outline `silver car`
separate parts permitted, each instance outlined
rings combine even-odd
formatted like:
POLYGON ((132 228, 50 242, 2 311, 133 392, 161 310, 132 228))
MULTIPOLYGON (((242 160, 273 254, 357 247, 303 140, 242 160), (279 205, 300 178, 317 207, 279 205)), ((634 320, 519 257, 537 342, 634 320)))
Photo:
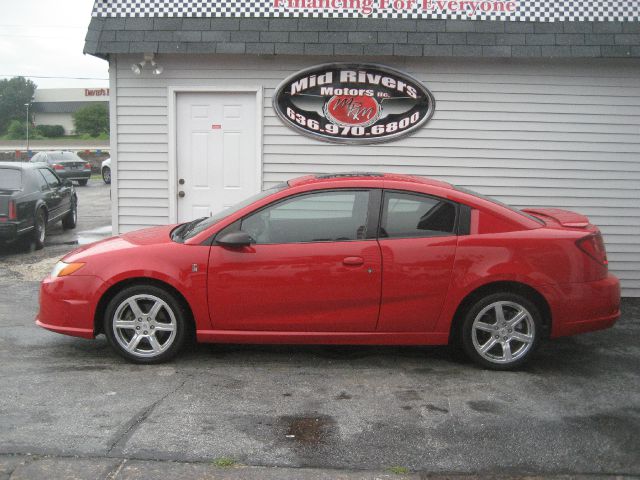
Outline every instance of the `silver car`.
POLYGON ((110 184, 111 182, 111 158, 109 157, 102 162, 101 167, 101 172, 103 180, 106 184, 110 184))
POLYGON ((31 162, 36 163, 45 163, 55 170, 56 174, 61 178, 70 180, 77 181, 79 185, 83 186, 87 184, 92 172, 92 165, 79 157, 76 153, 69 151, 46 151, 37 153, 32 157, 31 162))

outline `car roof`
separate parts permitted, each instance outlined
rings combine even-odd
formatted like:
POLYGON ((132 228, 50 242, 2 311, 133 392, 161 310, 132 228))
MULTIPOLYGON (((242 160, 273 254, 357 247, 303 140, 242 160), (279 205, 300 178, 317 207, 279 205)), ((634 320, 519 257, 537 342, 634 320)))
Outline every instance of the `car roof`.
POLYGON ((69 150, 48 150, 44 151, 41 151, 37 153, 54 154, 72 154, 77 155, 77 153, 73 151, 69 150))
POLYGON ((0 161, 0 167, 4 168, 25 169, 31 169, 39 167, 37 166, 42 166, 41 164, 37 164, 25 162, 16 162, 0 161))
POLYGON ((344 173, 320 174, 304 176, 292 179, 287 182, 290 187, 318 184, 357 180, 370 180, 391 181, 412 184, 417 184, 428 185, 443 188, 453 189, 452 185, 446 182, 428 178, 409 175, 390 173, 364 172, 346 172, 344 173))

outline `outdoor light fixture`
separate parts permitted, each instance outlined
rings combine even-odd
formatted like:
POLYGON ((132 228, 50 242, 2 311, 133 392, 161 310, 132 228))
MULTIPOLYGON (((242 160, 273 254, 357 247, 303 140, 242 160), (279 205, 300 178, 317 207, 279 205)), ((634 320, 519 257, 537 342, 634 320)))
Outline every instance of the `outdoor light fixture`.
POLYGON ((130 67, 133 73, 140 76, 144 68, 148 63, 152 68, 152 73, 155 75, 159 75, 163 73, 164 68, 155 61, 153 53, 146 53, 142 62, 134 64, 130 67))

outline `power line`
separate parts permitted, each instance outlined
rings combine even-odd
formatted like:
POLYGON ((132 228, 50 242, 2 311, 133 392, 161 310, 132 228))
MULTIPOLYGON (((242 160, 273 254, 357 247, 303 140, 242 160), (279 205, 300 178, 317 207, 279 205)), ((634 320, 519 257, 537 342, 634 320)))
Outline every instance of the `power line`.
POLYGON ((21 38, 33 38, 52 39, 75 40, 79 37, 67 37, 51 36, 37 35, 5 34, 0 34, 0 37, 21 38))
POLYGON ((85 29, 87 28, 87 26, 65 25, 46 25, 24 24, 0 24, 0 27, 5 28, 53 28, 58 29, 62 28, 85 29))
POLYGON ((22 77, 27 78, 50 79, 58 79, 81 80, 109 80, 109 78, 82 77, 78 77, 56 76, 48 76, 26 75, 16 74, 6 75, 0 74, 0 78, 5 78, 22 77))

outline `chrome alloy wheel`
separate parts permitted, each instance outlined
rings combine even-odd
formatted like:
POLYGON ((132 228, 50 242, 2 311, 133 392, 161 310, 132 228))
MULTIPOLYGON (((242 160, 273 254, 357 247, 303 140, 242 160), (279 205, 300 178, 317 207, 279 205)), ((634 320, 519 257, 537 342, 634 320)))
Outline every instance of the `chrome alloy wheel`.
POLYGON ((37 239, 39 243, 44 244, 46 236, 46 218, 44 214, 45 213, 40 213, 36 224, 37 235, 37 239))
POLYGON ((533 347, 535 336, 535 324, 531 313, 518 303, 507 301, 498 301, 488 305, 479 312, 472 323, 472 343, 478 354, 488 361, 497 364, 509 364, 523 357, 533 347))
POLYGON ((116 341, 125 350, 136 357, 151 358, 159 355, 168 349, 173 343, 176 337, 177 325, 175 314, 166 302, 158 297, 148 294, 141 294, 128 297, 118 305, 113 317, 112 326, 116 341))

